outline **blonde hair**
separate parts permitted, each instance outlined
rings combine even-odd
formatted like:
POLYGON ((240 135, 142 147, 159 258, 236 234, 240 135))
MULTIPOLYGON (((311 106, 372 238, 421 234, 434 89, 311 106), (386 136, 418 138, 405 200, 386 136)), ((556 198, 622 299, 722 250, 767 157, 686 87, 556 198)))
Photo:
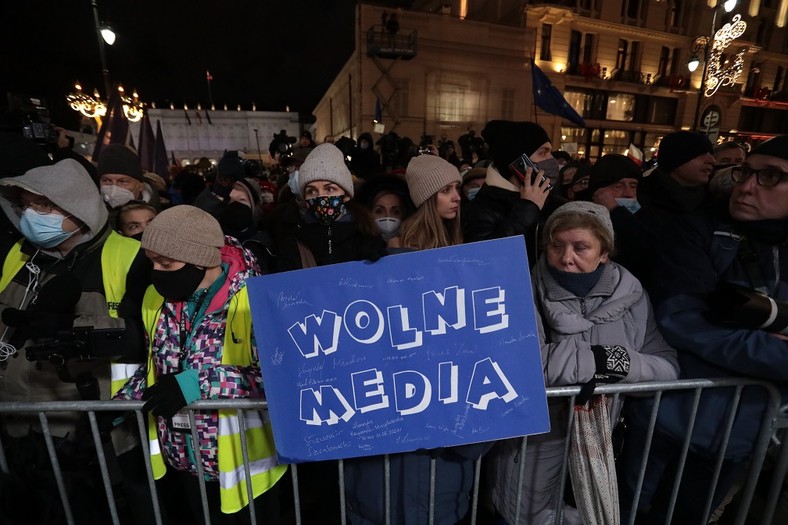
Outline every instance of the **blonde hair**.
POLYGON ((460 213, 459 208, 455 219, 441 219, 437 209, 437 192, 424 202, 413 215, 402 224, 400 234, 402 247, 419 250, 443 247, 462 244, 463 240, 460 221, 460 213))

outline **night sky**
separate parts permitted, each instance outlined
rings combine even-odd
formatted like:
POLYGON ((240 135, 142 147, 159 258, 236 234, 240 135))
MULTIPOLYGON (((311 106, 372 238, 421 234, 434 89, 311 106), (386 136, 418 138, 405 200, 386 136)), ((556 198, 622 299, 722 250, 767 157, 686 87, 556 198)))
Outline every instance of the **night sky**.
MULTIPOLYGON (((128 90, 137 89, 142 99, 162 107, 203 104, 204 109, 209 105, 206 70, 212 74, 211 90, 214 103, 220 108, 225 103, 233 109, 238 104, 249 110, 254 101, 258 110, 284 111, 287 105, 293 111, 309 114, 352 51, 354 43, 355 0, 258 0, 254 1, 160 0, 98 0, 100 19, 110 24, 117 35, 115 45, 106 47, 108 68, 113 82, 119 82, 128 90)), ((68 108, 65 97, 77 79, 90 94, 95 87, 104 92, 91 0, 2 0, 0 8, 0 44, 4 52, 0 69, 0 88, 5 106, 5 95, 8 91, 45 98, 56 123, 72 129, 78 124, 77 113, 68 108)))

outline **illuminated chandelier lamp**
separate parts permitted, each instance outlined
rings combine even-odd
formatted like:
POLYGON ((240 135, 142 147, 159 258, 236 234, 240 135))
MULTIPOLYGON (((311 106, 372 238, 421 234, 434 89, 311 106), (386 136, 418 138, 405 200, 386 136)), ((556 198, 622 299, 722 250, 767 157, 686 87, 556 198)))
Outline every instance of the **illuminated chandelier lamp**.
MULTIPOLYGON (((107 104, 101 99, 97 90, 94 90, 93 96, 82 91, 82 87, 78 81, 75 85, 75 92, 69 94, 66 98, 71 108, 76 111, 89 118, 100 119, 106 115, 107 109, 107 104)), ((118 86, 118 90, 120 94, 124 114, 130 122, 137 122, 141 120, 144 112, 144 103, 140 100, 137 92, 133 91, 131 96, 126 95, 125 90, 122 86, 118 86)))
POLYGON ((724 64, 721 61, 724 51, 728 48, 732 41, 743 35, 746 29, 747 25, 738 14, 732 18, 731 22, 726 24, 715 33, 708 62, 706 83, 704 95, 710 98, 722 86, 732 86, 741 74, 743 69, 745 48, 736 53, 733 58, 727 59, 724 64))

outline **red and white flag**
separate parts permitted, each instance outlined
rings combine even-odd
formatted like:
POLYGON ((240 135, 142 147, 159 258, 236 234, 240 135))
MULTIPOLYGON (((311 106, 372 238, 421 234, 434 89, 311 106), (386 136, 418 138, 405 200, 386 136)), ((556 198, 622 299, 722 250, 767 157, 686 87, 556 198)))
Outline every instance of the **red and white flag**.
POLYGON ((639 149, 631 142, 627 151, 627 156, 632 160, 639 166, 642 166, 643 160, 643 152, 639 149))

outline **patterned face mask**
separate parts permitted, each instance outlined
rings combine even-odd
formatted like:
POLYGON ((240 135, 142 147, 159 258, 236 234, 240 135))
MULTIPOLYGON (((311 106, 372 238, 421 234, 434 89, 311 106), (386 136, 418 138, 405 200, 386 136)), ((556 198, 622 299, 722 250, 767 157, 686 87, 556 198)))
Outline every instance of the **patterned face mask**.
POLYGON ((321 196, 312 198, 306 200, 306 206, 314 215, 320 223, 327 226, 341 217, 345 212, 344 196, 321 196))

